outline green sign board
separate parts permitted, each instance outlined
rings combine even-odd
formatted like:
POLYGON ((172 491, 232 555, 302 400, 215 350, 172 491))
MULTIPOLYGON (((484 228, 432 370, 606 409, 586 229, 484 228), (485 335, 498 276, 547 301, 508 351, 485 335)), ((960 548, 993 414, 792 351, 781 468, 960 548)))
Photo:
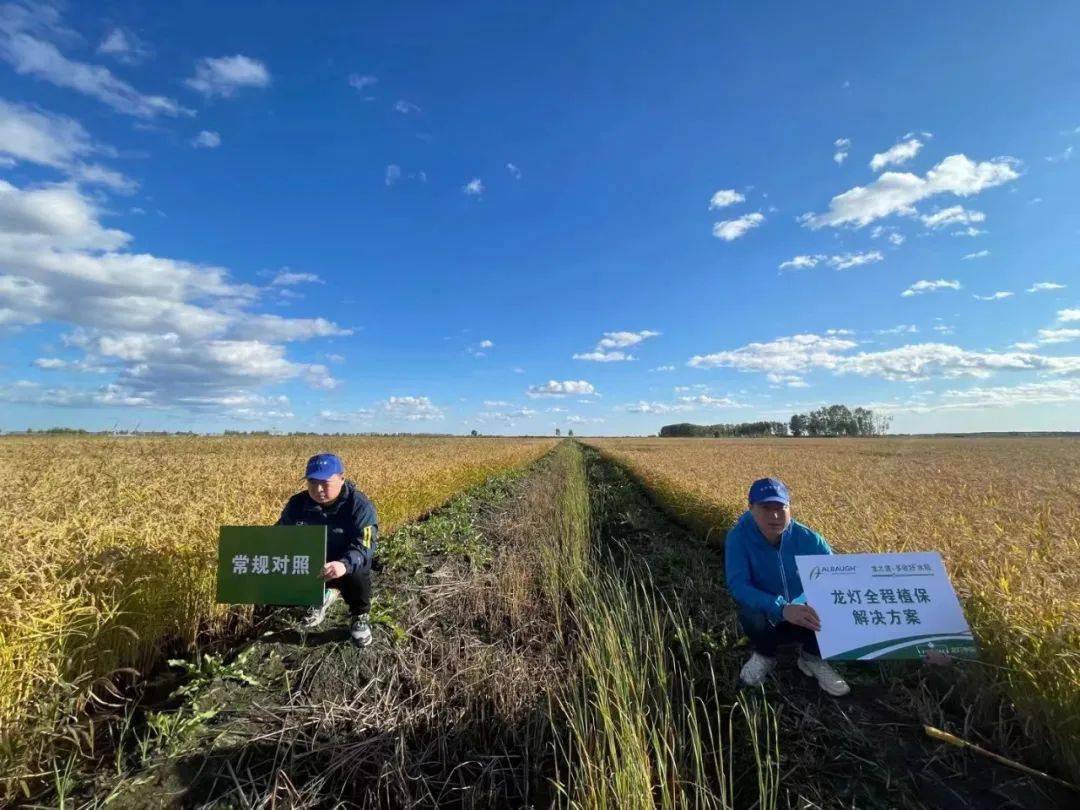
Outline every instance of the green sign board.
POLYGON ((321 605, 325 586, 321 574, 326 552, 326 526, 222 526, 220 530, 217 585, 217 602, 232 604, 299 605, 321 605))

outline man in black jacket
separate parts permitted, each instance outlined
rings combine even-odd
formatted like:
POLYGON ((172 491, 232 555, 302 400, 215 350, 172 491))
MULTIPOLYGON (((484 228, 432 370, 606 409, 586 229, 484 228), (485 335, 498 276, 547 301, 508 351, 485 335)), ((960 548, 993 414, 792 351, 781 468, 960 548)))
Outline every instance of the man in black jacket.
POLYGON ((376 549, 378 523, 374 505, 353 483, 344 479, 344 465, 337 455, 322 452, 309 459, 305 473, 307 489, 292 496, 285 506, 277 525, 323 525, 327 527, 326 563, 320 572, 327 585, 322 606, 311 608, 303 622, 306 627, 313 628, 321 624, 330 605, 341 595, 349 606, 351 615, 350 634, 356 646, 365 647, 373 641, 369 623, 372 559, 376 549))

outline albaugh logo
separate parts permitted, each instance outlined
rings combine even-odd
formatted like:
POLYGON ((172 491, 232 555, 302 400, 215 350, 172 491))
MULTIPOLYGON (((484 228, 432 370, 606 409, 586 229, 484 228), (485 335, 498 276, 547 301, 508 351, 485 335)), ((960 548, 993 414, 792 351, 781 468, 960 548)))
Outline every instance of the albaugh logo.
POLYGON ((824 575, 850 575, 856 573, 855 566, 850 564, 836 565, 815 566, 811 571, 809 577, 811 581, 818 579, 824 575))

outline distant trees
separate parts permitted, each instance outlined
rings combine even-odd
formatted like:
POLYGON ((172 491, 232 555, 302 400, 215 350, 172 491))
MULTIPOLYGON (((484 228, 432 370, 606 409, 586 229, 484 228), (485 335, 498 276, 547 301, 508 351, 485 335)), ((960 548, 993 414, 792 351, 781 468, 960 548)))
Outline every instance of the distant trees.
POLYGON ((561 432, 559 428, 557 426, 555 429, 555 436, 558 437, 561 435, 561 432))
POLYGON ((766 421, 728 424, 700 425, 685 423, 663 426, 660 431, 660 437, 753 437, 784 436, 788 435, 788 425, 784 422, 766 421))
POLYGON ((874 413, 871 409, 860 407, 850 409, 840 403, 819 408, 806 414, 794 414, 789 422, 792 436, 874 436, 886 433, 891 425, 891 417, 874 413))
POLYGON ((737 437, 741 438, 783 436, 875 436, 887 433, 891 424, 891 417, 875 413, 870 409, 859 407, 852 409, 840 404, 833 404, 802 414, 793 414, 788 422, 764 421, 729 424, 699 425, 684 423, 663 426, 658 434, 662 437, 737 437))

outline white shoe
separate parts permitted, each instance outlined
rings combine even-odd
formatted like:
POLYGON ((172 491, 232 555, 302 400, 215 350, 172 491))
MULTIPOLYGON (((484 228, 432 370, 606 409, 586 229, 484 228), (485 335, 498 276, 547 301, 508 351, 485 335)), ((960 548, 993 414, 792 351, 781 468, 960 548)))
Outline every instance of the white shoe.
POLYGON ((354 644, 359 647, 366 647, 372 643, 372 634, 369 623, 369 614, 353 615, 350 626, 350 635, 354 644))
POLYGON ((776 659, 754 652, 750 658, 743 667, 740 673, 740 679, 743 684, 754 687, 762 685, 768 675, 776 665, 776 659))
POLYGON ((847 695, 850 691, 850 687, 842 677, 825 661, 819 657, 804 652, 799 655, 797 663, 799 669, 807 676, 815 677, 822 690, 835 697, 847 695))
POLYGON ((301 623, 303 627, 310 629, 316 628, 324 621, 328 609, 339 597, 339 593, 337 589, 331 588, 327 588, 324 594, 324 598, 321 607, 310 607, 301 623))

